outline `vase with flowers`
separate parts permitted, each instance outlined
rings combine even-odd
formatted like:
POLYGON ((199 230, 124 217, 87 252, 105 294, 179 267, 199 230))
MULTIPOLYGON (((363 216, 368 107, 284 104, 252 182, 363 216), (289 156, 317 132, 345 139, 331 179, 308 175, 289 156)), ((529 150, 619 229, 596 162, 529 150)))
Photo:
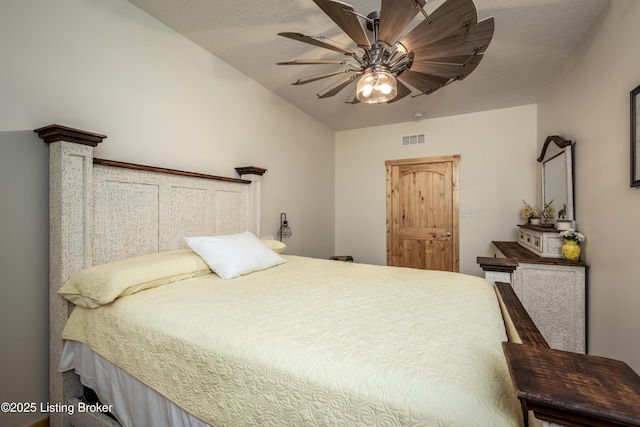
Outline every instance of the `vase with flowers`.
POLYGON ((562 254, 564 259, 574 261, 578 261, 580 257, 581 249, 581 245, 586 239, 583 233, 577 232, 572 228, 568 228, 570 229, 560 232, 559 235, 564 239, 564 243, 562 247, 562 254))
POLYGON ((532 223, 532 220, 539 219, 538 213, 533 207, 523 200, 524 205, 521 209, 521 215, 523 219, 527 220, 527 223, 532 223))

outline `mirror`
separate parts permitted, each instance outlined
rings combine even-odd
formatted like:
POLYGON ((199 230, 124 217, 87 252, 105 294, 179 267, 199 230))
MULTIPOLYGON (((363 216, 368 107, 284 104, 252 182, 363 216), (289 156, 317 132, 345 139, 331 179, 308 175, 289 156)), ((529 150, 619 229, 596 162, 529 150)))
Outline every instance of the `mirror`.
POLYGON ((537 161, 541 163, 542 193, 541 201, 542 199, 543 206, 550 203, 555 209, 555 213, 554 220, 563 219, 574 221, 575 217, 573 195, 574 190, 573 163, 573 153, 575 144, 559 136, 555 135, 547 137, 543 146, 541 154, 537 161))

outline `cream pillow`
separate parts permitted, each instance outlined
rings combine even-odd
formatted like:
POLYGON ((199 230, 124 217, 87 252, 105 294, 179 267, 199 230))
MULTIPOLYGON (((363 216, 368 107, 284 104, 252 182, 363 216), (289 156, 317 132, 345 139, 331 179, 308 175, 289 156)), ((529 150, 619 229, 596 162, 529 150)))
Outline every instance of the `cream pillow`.
POLYGON ((231 279, 242 275, 272 267, 287 261, 272 250, 249 231, 243 233, 228 235, 196 237, 184 237, 187 243, 211 268, 217 274, 224 279, 231 279))
POLYGON ((76 305, 88 308, 96 308, 112 302, 117 298, 128 295, 147 289, 171 283, 176 281, 211 273, 209 267, 199 256, 189 249, 182 249, 145 255, 91 267, 74 274, 60 289, 58 293, 68 300, 76 305))
POLYGON ((280 241, 271 239, 263 239, 262 242, 271 249, 278 254, 284 253, 283 252, 286 247, 286 244, 280 241))

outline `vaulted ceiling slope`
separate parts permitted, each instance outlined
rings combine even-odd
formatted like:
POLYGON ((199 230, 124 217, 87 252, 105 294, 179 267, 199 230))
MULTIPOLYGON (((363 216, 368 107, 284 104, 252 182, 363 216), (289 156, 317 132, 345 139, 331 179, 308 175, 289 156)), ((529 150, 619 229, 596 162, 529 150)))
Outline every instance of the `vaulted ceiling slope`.
MULTIPOLYGON (((347 45, 353 44, 312 0, 242 1, 232 0, 128 0, 133 4, 242 72, 273 92, 336 131, 411 121, 416 113, 422 113, 424 118, 440 117, 536 103, 542 93, 610 0, 474 0, 479 20, 494 16, 495 28, 493 39, 477 69, 464 80, 455 82, 431 94, 405 98, 392 104, 371 105, 362 103, 354 105, 345 103, 349 91, 326 99, 318 99, 316 94, 333 82, 325 80, 300 86, 292 85, 298 78, 324 72, 327 65, 277 66, 276 62, 305 58, 321 58, 332 54, 326 50, 281 37, 277 33, 291 31, 316 36, 324 36, 347 45)), ((380 0, 345 0, 364 16, 380 8, 380 0)), ((445 0, 429 0, 424 9, 430 13, 443 4, 445 0)), ((425 18, 419 13, 414 25, 425 18)))

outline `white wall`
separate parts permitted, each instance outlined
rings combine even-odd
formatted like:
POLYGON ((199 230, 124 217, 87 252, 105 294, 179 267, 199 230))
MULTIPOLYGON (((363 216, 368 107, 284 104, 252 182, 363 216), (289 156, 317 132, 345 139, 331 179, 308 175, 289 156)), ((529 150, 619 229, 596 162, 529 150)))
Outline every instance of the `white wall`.
POLYGON ((75 0, 48 1, 44 0, 4 0, 0 17, 0 82, 0 130, 25 130, 56 123, 105 134, 109 137, 95 150, 97 157, 233 177, 235 166, 254 165, 270 169, 264 179, 263 234, 275 234, 279 215, 282 210, 291 210, 290 219, 296 237, 289 240, 291 252, 324 257, 332 252, 333 242, 327 231, 333 228, 333 132, 326 127, 124 0, 103 1, 75 0))
POLYGON ((640 309, 640 250, 638 244, 640 233, 640 189, 630 189, 630 97, 629 92, 640 84, 640 57, 637 52, 640 39, 640 2, 633 0, 617 0, 611 2, 593 28, 573 54, 559 76, 553 83, 539 103, 538 143, 542 143, 545 135, 559 134, 576 142, 576 216, 578 227, 587 237, 583 259, 589 264, 588 347, 590 353, 623 360, 640 373, 640 309))
MULTIPOLYGON (((11 139, 15 131, 25 140, 44 145, 31 130, 54 123, 105 134, 109 137, 95 150, 96 157, 232 177, 235 167, 252 165, 268 168, 262 187, 262 235, 276 234, 281 211, 287 212, 294 234, 288 241, 287 253, 321 257, 333 254, 334 204, 334 133, 326 127, 124 0, 2 0, 0 11, 0 133, 11 139)), ((48 353, 46 340, 48 316, 41 308, 27 307, 30 311, 25 324, 8 322, 0 325, 3 361, 17 361, 0 367, 0 396, 3 400, 40 401, 48 386, 46 375, 40 375, 42 355, 48 353), (22 387, 32 394, 15 395, 12 372, 29 372, 22 387), (33 342, 31 349, 9 346, 16 336, 33 342)), ((48 247, 47 224, 28 224, 32 217, 18 212, 0 222, 3 236, 13 229, 32 228, 41 231, 34 247, 48 247)), ((1 283, 0 300, 8 301, 17 294, 24 296, 39 292, 46 294, 47 284, 34 277, 21 283, 1 283)), ((18 143, 11 147, 3 143, 0 149, 3 160, 15 157, 15 167, 26 172, 35 167, 41 172, 40 160, 29 162, 26 148, 18 143), (13 149, 25 155, 14 156, 13 149)), ((48 259, 38 253, 28 266, 41 272, 35 277, 47 277, 48 259)), ((21 182, 22 191, 46 195, 46 184, 21 182)), ((27 419, 0 413, 0 425, 26 425, 27 419)), ((0 242, 3 253, 14 250, 12 238, 0 242)), ((11 264, 18 278, 23 264, 11 264)), ((41 418, 43 414, 30 414, 31 420, 41 418)), ((19 175, 5 179, 20 181, 19 175)))
MULTIPOLYGON (((0 271, 3 275, 0 284, 0 402, 46 402, 48 398, 48 290, 48 197, 48 174, 49 150, 33 131, 0 132, 0 271)), ((0 412, 0 426, 25 426, 47 414, 31 413, 7 414, 0 412)))
POLYGON ((476 256, 490 256, 490 241, 495 240, 516 240, 517 223, 522 223, 519 214, 523 198, 533 204, 536 196, 536 106, 531 105, 519 107, 377 127, 336 132, 336 254, 353 255, 356 261, 384 265, 386 261, 386 203, 385 160, 460 154, 460 208, 472 210, 472 218, 460 218, 460 272, 481 275, 481 271, 476 264, 476 256), (426 133, 427 145, 406 148, 401 145, 402 135, 426 133))

